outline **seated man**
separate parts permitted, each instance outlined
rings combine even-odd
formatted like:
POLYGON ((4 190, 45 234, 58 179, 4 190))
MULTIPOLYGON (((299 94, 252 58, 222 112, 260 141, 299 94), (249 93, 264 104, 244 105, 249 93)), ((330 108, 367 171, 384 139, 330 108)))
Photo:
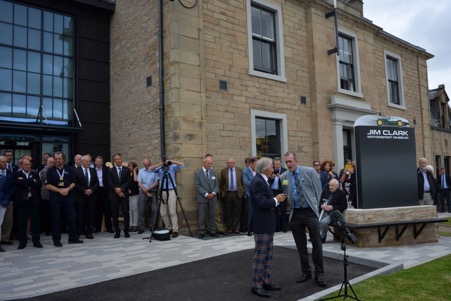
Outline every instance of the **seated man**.
POLYGON ((343 190, 339 189, 339 183, 337 179, 332 179, 329 183, 329 189, 324 191, 321 196, 322 203, 319 209, 323 211, 320 221, 320 231, 322 242, 325 243, 327 235, 328 227, 330 223, 330 218, 329 213, 335 210, 339 210, 342 214, 347 207, 346 194, 343 190))

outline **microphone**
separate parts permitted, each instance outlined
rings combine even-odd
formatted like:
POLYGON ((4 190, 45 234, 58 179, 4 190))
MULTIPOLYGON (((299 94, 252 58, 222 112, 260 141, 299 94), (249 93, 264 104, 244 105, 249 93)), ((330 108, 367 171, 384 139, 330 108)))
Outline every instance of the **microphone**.
POLYGON ((288 182, 288 181, 286 178, 285 181, 284 179, 282 183, 283 191, 284 195, 287 196, 288 182))
POLYGON ((336 210, 334 210, 334 211, 330 213, 330 219, 332 223, 333 224, 338 227, 338 228, 346 237, 349 241, 353 244, 357 242, 357 239, 347 226, 346 222, 343 215, 342 215, 340 211, 336 210))

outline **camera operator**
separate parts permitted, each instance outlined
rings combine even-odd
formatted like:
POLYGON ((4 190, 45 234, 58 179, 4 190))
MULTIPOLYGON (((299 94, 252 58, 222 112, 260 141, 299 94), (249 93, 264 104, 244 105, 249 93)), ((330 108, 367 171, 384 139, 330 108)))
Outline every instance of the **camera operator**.
POLYGON ((186 165, 182 162, 174 160, 169 160, 165 157, 162 157, 159 163, 151 166, 150 165, 149 169, 155 172, 159 177, 160 193, 162 197, 160 205, 160 214, 166 227, 172 232, 172 238, 176 238, 178 235, 178 222, 176 209, 177 207, 176 181, 175 174, 182 168, 186 165))

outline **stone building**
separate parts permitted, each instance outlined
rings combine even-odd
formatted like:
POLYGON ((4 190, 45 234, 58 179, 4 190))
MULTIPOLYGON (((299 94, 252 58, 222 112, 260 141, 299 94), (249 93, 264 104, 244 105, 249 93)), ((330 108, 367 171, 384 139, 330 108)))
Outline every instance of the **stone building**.
MULTIPOLYGON (((325 14, 333 10, 333 1, 315 0, 304 1, 300 0, 176 0, 163 2, 163 51, 165 115, 164 122, 168 157, 181 159, 188 165, 177 178, 184 205, 189 211, 196 210, 194 198, 193 171, 200 166, 204 153, 214 154, 216 170, 223 168, 228 157, 234 157, 240 164, 248 156, 280 156, 290 149, 298 152, 302 164, 310 165, 314 159, 334 159, 340 169, 345 158, 353 158, 353 122, 362 115, 373 114, 404 117, 415 127, 418 157, 432 155, 427 72, 427 60, 434 57, 425 50, 391 35, 363 16, 363 1, 338 1, 338 55, 327 51, 335 48, 334 18, 326 18, 325 14)), ((124 152, 126 157, 137 158, 149 156, 155 161, 160 155, 158 68, 159 64, 158 39, 159 32, 157 1, 116 1, 116 10, 111 21, 111 150, 124 152), (150 76, 153 85, 146 85, 150 76)))
POLYGON ((427 60, 434 57, 424 49, 397 38, 363 16, 363 0, 337 1, 338 34, 336 35, 334 17, 324 17, 333 10, 333 0, 71 0, 64 1, 37 0, 0 0, 2 7, 0 15, 0 50, 9 53, 28 51, 42 59, 52 58, 53 69, 49 70, 31 65, 27 69, 15 64, 16 57, 1 55, 0 76, 0 145, 2 149, 13 146, 17 152, 23 139, 27 143, 26 150, 38 157, 45 151, 64 147, 70 155, 88 152, 109 157, 111 153, 121 152, 125 160, 139 160, 147 156, 155 163, 163 152, 170 158, 182 159, 187 166, 177 177, 179 193, 190 220, 195 220, 196 212, 193 172, 200 167, 204 153, 214 154, 214 169, 222 169, 228 157, 234 157, 239 167, 247 156, 282 156, 288 150, 297 151, 302 164, 311 165, 313 160, 334 159, 339 170, 346 158, 354 159, 353 123, 360 116, 370 114, 402 117, 410 121, 416 132, 416 147, 418 156, 433 157, 432 137, 427 74, 427 60), (57 20, 63 20, 62 29, 37 27, 30 21, 16 21, 22 18, 29 20, 38 10, 42 20, 51 15, 57 20), (38 78, 38 86, 30 86, 28 90, 14 84, 16 73, 31 79, 38 78), (15 44, 15 34, 32 43, 36 35, 28 34, 35 31, 42 39, 38 50, 31 44, 15 44), (46 149, 41 138, 50 136, 52 144, 46 149), (16 20, 15 7, 27 15, 16 20), (5 40, 4 30, 9 30, 12 38, 5 40), (42 105, 48 118, 39 113, 42 105), (71 64, 58 64, 60 59, 71 64), (61 110, 52 105, 61 103, 61 110), (14 10, 3 10, 12 5, 14 10), (57 48, 44 48, 47 44, 57 48))
POLYGON ((449 98, 446 92, 444 85, 440 85, 435 89, 429 90, 429 91, 431 122, 431 138, 432 156, 428 158, 431 163, 435 168, 436 176, 438 177, 440 168, 444 167, 449 175, 450 173, 450 167, 451 151, 450 147, 451 139, 451 109, 449 106, 449 98))
POLYGON ((77 153, 88 153, 110 157, 110 90, 109 59, 110 51, 110 18, 115 9, 112 1, 75 1, 29 0, 18 1, 0 0, 0 153, 8 149, 13 150, 16 163, 24 155, 31 155, 34 159, 34 168, 40 167, 42 153, 48 152, 64 151, 70 159, 77 153))

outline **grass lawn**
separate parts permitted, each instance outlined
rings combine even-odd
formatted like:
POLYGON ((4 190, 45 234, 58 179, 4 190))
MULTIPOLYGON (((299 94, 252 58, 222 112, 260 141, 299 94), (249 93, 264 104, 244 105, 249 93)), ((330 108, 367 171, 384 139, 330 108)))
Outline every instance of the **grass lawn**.
MULTIPOLYGON (((377 276, 367 280, 363 281, 352 286, 357 296, 361 300, 372 300, 391 301, 395 300, 410 301, 415 301, 419 300, 426 301, 447 301, 451 300, 451 254, 418 266, 389 275, 377 276)), ((325 298, 337 296, 338 292, 325 296, 325 298)), ((352 295, 349 289, 347 294, 352 295)), ((335 299, 338 300, 343 299, 343 297, 335 299)))

